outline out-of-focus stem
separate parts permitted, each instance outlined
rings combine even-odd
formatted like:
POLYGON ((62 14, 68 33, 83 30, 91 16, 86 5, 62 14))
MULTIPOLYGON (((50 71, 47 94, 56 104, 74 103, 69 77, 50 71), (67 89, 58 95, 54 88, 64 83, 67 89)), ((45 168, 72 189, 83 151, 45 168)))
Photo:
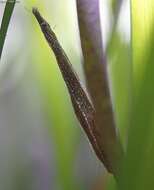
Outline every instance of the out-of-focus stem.
MULTIPOLYGON (((91 96, 92 101, 94 105, 96 112, 95 118, 96 122, 96 128, 94 129, 97 137, 97 141, 103 152, 105 158, 109 164, 111 168, 109 171, 116 175, 117 175, 118 167, 119 163, 122 159, 123 155, 123 150, 118 134, 116 127, 114 115, 113 110, 108 78, 107 68, 107 64, 106 55, 104 54, 103 45, 102 34, 100 22, 99 5, 99 0, 77 0, 77 9, 79 25, 81 43, 83 54, 84 63, 83 65, 85 73, 88 90, 91 96)), ((106 163, 103 164, 106 166, 106 163)))

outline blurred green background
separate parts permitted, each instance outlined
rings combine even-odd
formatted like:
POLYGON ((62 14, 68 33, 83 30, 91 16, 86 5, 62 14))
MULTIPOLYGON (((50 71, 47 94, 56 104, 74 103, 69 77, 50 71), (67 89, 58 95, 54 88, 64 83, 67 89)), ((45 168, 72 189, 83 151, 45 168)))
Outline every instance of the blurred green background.
MULTIPOLYGON (((48 189, 60 190, 65 189, 88 189, 96 186, 97 182, 104 171, 102 164, 97 159, 77 121, 72 108, 68 93, 58 68, 53 54, 46 43, 34 17, 31 12, 32 6, 38 7, 44 16, 50 23, 58 37, 60 42, 67 53, 75 69, 84 83, 81 61, 81 54, 77 22, 75 2, 71 0, 67 1, 60 0, 56 1, 45 0, 43 1, 34 1, 20 1, 16 3, 9 27, 2 56, 0 68, 0 83, 1 87, 0 94, 0 148, 1 152, 0 161, 0 189, 6 190, 21 189, 43 190, 48 189)), ((0 3, 0 18, 2 18, 5 3, 0 3)))
MULTIPOLYGON (((7 34, 0 66, 0 176, 0 189, 5 190, 47 190, 51 189, 58 190, 70 190, 74 189, 83 190, 100 190, 107 189, 111 190, 116 188, 113 177, 107 174, 103 166, 97 159, 86 137, 80 127, 73 111, 68 93, 55 59, 54 55, 47 45, 35 19, 31 12, 33 6, 37 7, 48 21, 56 34, 62 46, 70 59, 84 86, 85 82, 81 63, 82 57, 78 28, 76 8, 75 0, 52 0, 21 0, 16 3, 7 34)), ((154 185, 153 178, 154 171, 153 156, 153 100, 153 61, 153 39, 152 34, 153 30, 154 6, 153 0, 147 0, 135 1, 124 0, 120 12, 115 31, 112 33, 114 22, 114 13, 112 5, 117 1, 100 0, 100 13, 101 11, 102 21, 104 48, 107 52, 108 58, 109 79, 116 118, 117 125, 120 130, 120 135, 125 148, 127 144, 125 161, 122 167, 120 178, 119 189, 143 190, 147 187, 153 189, 154 185)), ((3 1, 0 4, 0 19, 2 18, 5 5, 3 1)))

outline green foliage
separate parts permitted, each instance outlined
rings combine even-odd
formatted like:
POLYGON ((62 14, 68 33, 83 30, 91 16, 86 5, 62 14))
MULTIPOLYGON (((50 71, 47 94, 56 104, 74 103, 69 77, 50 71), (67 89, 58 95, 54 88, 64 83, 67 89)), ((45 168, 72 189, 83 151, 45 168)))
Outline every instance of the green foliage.
POLYGON ((5 7, 5 8, 2 20, 0 31, 0 59, 1 57, 3 48, 7 32, 10 21, 14 8, 16 1, 17 0, 11 0, 13 1, 7 0, 5 7))
POLYGON ((134 190, 143 189, 152 189, 154 186, 153 176, 154 172, 154 163, 153 165, 154 155, 153 149, 154 143, 154 131, 153 126, 154 106, 153 102, 154 90, 153 86, 154 80, 154 66, 153 62, 154 58, 153 54, 154 46, 153 30, 154 22, 154 16, 153 11, 154 5, 153 1, 149 0, 147 1, 144 0, 140 1, 132 1, 132 40, 132 62, 134 70, 133 77, 133 99, 131 109, 131 121, 129 129, 128 138, 128 142, 126 152, 126 156, 123 165, 120 181, 120 185, 119 189, 130 189, 134 190))
MULTIPOLYGON (((123 144, 125 148, 125 156, 122 162, 117 186, 113 176, 109 176, 109 184, 107 189, 111 190, 115 189, 122 190, 142 190, 154 188, 154 182, 153 178, 154 174, 154 105, 153 101, 154 93, 154 41, 153 33, 154 31, 154 4, 153 0, 131 0, 131 40, 130 44, 126 43, 118 32, 115 27, 108 45, 108 59, 109 74, 111 81, 112 94, 116 119, 116 123, 119 129, 123 144)), ((81 189, 80 183, 74 174, 74 161, 76 158, 79 139, 79 132, 77 127, 77 122, 74 115, 65 85, 55 62, 54 56, 50 56, 49 50, 42 37, 37 25, 34 24, 32 14, 28 20, 32 19, 29 25, 28 32, 29 38, 30 50, 33 54, 31 60, 35 69, 37 74, 40 92, 42 96, 42 111, 46 116, 49 135, 51 140, 54 145, 54 155, 56 162, 56 167, 57 171, 56 180, 58 185, 57 189, 81 189)), ((68 15, 68 11, 65 15, 60 7, 60 14, 64 16, 58 23, 58 17, 55 23, 53 21, 57 13, 52 12, 52 19, 49 19, 50 24, 56 24, 55 32, 59 37, 61 42, 65 45, 65 41, 70 43, 66 48, 66 52, 70 52, 72 64, 79 62, 79 58, 77 58, 75 50, 71 46, 75 45, 77 40, 71 36, 77 31, 71 28, 74 22, 68 22, 66 27, 64 20, 68 15), (58 25, 61 21, 61 30, 58 25)), ((0 32, 0 56, 1 56, 8 28, 15 4, 15 0, 12 4, 7 1, 2 21, 0 32)), ((122 1, 112 1, 113 16, 117 11, 117 3, 122 1)), ((44 9, 45 16, 51 16, 44 9)), ((40 7, 44 5, 41 1, 40 7)))

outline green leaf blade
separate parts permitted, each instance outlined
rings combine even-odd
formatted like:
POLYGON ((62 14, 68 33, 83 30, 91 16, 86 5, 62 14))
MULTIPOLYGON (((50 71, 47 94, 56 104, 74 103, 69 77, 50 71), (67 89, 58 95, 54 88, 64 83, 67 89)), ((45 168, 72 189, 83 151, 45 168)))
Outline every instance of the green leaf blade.
POLYGON ((153 176, 154 172, 154 163, 153 165, 154 155, 153 147, 154 145, 154 124, 153 120, 154 114, 154 106, 153 102, 154 92, 154 66, 153 62, 154 58, 153 52, 154 48, 154 39, 153 35, 154 27, 154 13, 153 15, 154 2, 150 0, 142 0, 140 1, 134 0, 131 2, 132 22, 132 48, 133 74, 133 101, 131 113, 131 124, 129 129, 128 138, 128 142, 125 160, 124 159, 123 169, 122 169, 119 189, 131 190, 146 189, 152 189, 154 186, 153 176))
POLYGON ((10 21, 14 8, 16 1, 17 0, 11 0, 13 1, 7 0, 5 7, 5 8, 2 20, 0 31, 0 58, 1 58, 4 45, 5 39, 6 39, 6 35, 8 30, 8 28, 10 21))

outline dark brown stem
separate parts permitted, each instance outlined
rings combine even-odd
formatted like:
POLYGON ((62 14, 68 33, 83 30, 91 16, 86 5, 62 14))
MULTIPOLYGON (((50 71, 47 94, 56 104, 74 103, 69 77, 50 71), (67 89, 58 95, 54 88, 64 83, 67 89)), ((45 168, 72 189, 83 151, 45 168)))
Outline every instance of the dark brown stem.
POLYGON ((82 127, 87 135, 90 142, 96 154, 100 161, 104 164, 108 171, 112 173, 116 176, 117 174, 117 160, 119 161, 121 157, 121 150, 119 151, 118 142, 117 144, 113 143, 117 141, 114 138, 117 138, 113 135, 109 136, 113 138, 114 139, 106 139, 108 136, 103 135, 104 139, 101 139, 101 134, 99 130, 97 130, 97 126, 98 124, 97 119, 97 115, 95 109, 90 101, 86 92, 82 86, 79 80, 79 79, 74 71, 70 62, 66 54, 63 49, 59 43, 55 34, 52 30, 49 25, 44 18, 40 15, 39 11, 35 8, 33 8, 33 13, 35 16, 48 43, 51 48, 56 56, 57 62, 63 77, 68 89, 71 99, 74 110, 77 117, 82 127), (101 142, 105 140, 104 143, 101 142), (104 146, 101 145, 104 144, 104 146))
POLYGON ((35 16, 47 41, 49 45, 52 49, 56 57, 57 61, 59 67, 66 84, 71 98, 72 104, 74 108, 76 115, 82 127, 86 133, 89 139, 96 154, 101 161, 105 165, 109 172, 112 172, 111 166, 108 162, 104 152, 102 151, 97 142, 97 138, 94 131, 95 127, 95 123, 94 119, 95 111, 85 91, 81 85, 77 76, 73 69, 69 60, 66 54, 59 43, 55 34, 52 30, 49 25, 45 20, 40 14, 38 10, 35 8, 33 8, 33 13, 35 16))

